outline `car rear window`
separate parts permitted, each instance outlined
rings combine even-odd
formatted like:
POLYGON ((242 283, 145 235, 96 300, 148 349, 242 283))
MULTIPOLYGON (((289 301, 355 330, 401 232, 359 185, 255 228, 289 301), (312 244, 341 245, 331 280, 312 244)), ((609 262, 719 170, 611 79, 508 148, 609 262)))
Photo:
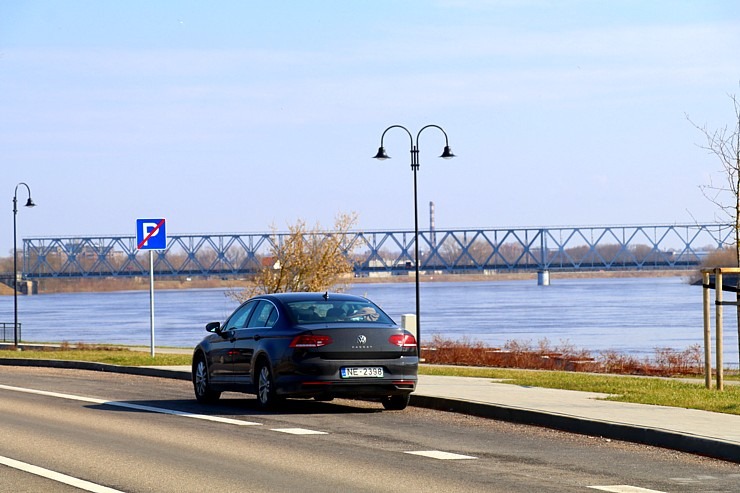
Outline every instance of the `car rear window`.
POLYGON ((323 300, 321 301, 302 301, 290 302, 285 305, 293 319, 299 324, 326 323, 367 323, 392 324, 393 322, 380 308, 368 301, 341 301, 323 300))

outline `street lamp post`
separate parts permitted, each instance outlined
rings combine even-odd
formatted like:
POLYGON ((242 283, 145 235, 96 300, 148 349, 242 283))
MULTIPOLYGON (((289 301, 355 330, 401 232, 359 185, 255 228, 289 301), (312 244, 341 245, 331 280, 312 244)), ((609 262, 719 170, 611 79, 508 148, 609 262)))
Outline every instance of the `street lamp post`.
POLYGON ((17 294, 18 288, 17 283, 18 279, 17 256, 17 221, 16 219, 18 211, 17 206, 17 199, 18 187, 22 185, 27 189, 28 195, 28 199, 25 205, 27 207, 34 207, 36 204, 32 201, 30 188, 26 183, 21 182, 16 185, 13 200, 13 235, 14 247, 13 251, 14 269, 13 285, 14 295, 14 344, 17 349, 19 341, 18 318, 18 311, 17 294))
POLYGON ((385 129, 381 137, 381 144, 374 158, 381 160, 389 159, 390 157, 386 152, 383 143, 386 133, 393 128, 399 128, 406 132, 410 139, 411 167, 413 174, 414 202, 414 233, 415 255, 414 261, 415 265, 415 287, 416 309, 416 327, 417 353, 421 358, 420 307, 419 248, 419 232, 418 209, 417 184, 417 171, 419 168, 419 149, 418 147, 420 134, 427 128, 435 128, 439 130, 444 134, 445 140, 445 146, 442 153, 439 157, 449 159, 455 156, 451 150, 446 132, 439 125, 427 125, 421 128, 414 139, 412 133, 405 127, 401 125, 392 125, 385 129))

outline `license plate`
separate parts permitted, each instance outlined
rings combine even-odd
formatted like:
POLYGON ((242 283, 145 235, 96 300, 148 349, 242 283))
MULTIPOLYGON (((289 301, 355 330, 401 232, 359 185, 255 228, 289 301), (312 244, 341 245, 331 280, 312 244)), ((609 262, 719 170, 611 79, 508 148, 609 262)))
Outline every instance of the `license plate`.
POLYGON ((343 367, 340 371, 341 378, 381 378, 384 376, 383 367, 343 367))

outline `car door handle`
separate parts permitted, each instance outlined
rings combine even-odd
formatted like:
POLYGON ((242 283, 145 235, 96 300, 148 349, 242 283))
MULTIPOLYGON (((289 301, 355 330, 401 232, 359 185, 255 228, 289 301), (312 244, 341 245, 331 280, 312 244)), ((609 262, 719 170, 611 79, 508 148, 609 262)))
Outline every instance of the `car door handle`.
POLYGON ((258 334, 255 334, 253 338, 254 338, 255 341, 258 341, 263 337, 258 334))

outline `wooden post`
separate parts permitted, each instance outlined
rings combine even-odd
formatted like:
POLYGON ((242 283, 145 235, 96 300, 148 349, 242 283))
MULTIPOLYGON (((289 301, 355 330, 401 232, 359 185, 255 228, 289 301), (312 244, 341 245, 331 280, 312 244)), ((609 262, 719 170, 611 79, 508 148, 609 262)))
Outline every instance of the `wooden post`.
POLYGON ((711 372, 711 321, 710 316, 711 312, 710 305, 710 275, 708 271, 703 271, 702 274, 703 298, 703 315, 704 337, 704 367, 705 385, 707 389, 711 389, 712 385, 711 372))
POLYGON ((722 271, 721 267, 720 268, 715 269, 715 287, 716 309, 716 360, 717 390, 723 390, 723 339, 722 341, 723 308, 722 304, 723 300, 723 294, 722 271))

